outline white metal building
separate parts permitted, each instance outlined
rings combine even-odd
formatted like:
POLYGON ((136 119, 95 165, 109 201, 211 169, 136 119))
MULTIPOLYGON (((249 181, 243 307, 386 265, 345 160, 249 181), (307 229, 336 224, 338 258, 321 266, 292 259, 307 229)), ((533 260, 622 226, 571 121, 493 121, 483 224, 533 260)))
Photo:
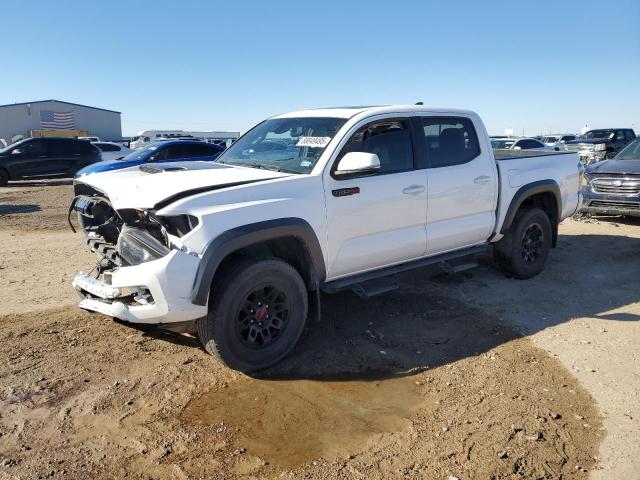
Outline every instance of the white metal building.
POLYGON ((104 140, 113 140, 118 141, 122 139, 121 118, 121 112, 93 107, 68 102, 53 100, 47 100, 0 105, 0 139, 5 139, 8 143, 16 135, 27 137, 35 130, 71 130, 86 131, 91 136, 97 136, 104 140))

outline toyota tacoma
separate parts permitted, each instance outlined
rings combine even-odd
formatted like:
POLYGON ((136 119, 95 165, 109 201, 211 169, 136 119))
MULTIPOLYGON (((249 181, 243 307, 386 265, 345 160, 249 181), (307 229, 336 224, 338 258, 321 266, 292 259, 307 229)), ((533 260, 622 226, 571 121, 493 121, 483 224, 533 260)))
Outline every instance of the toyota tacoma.
POLYGON ((237 370, 254 371, 272 365, 290 352, 301 335, 308 316, 320 315, 319 293, 351 289, 366 297, 392 289, 394 274, 432 264, 455 270, 474 263, 470 260, 492 249, 496 264, 507 276, 525 280, 541 272, 558 235, 558 224, 580 206, 581 167, 577 152, 494 151, 480 116, 469 111, 411 105, 307 110, 279 115, 261 122, 228 148, 216 161, 192 166, 150 162, 120 171, 90 174, 74 180, 75 196, 68 213, 76 212, 87 244, 99 259, 93 274, 79 273, 72 283, 81 296, 80 307, 128 322, 174 326, 195 325, 204 349, 237 370))

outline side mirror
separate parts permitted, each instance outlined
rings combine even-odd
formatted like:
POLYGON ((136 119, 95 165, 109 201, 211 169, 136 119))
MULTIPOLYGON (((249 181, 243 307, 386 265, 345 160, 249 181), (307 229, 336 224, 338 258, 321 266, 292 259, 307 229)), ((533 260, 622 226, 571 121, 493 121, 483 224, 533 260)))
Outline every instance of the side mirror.
POLYGON ((21 155, 23 152, 23 150, 18 148, 14 149, 13 149, 11 153, 13 155, 21 155))
POLYGON ((356 176, 371 175, 378 173, 381 167, 379 157, 375 154, 360 152, 349 152, 341 159, 334 174, 341 178, 348 178, 356 176))

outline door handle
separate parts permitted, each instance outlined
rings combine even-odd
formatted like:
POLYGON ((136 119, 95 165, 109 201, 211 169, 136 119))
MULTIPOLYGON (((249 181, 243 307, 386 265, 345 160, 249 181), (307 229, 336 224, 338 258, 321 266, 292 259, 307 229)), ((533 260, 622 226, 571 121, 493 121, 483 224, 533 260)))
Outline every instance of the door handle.
POLYGON ((421 185, 411 185, 411 186, 404 188, 402 192, 406 195, 417 195, 424 192, 425 190, 425 186, 421 185))
POLYGON ((491 181, 491 177, 484 175, 477 177, 474 179, 474 183, 479 184, 485 184, 490 182, 491 181))

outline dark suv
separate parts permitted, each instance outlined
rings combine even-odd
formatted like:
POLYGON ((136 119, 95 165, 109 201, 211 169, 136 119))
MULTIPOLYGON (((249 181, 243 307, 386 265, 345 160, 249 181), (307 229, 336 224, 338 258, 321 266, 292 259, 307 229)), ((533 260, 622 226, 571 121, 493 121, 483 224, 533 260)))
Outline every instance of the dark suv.
POLYGON ((62 177, 72 177, 79 169, 96 162, 100 161, 100 151, 88 141, 71 138, 61 138, 47 137, 45 138, 29 138, 0 149, 0 186, 6 185, 9 180, 13 180, 33 178, 62 177))
POLYGON ((575 140, 571 141, 565 143, 565 150, 578 151, 581 159, 585 165, 603 160, 607 158, 611 158, 633 140, 637 137, 632 129, 618 128, 604 129, 590 130, 575 140))

